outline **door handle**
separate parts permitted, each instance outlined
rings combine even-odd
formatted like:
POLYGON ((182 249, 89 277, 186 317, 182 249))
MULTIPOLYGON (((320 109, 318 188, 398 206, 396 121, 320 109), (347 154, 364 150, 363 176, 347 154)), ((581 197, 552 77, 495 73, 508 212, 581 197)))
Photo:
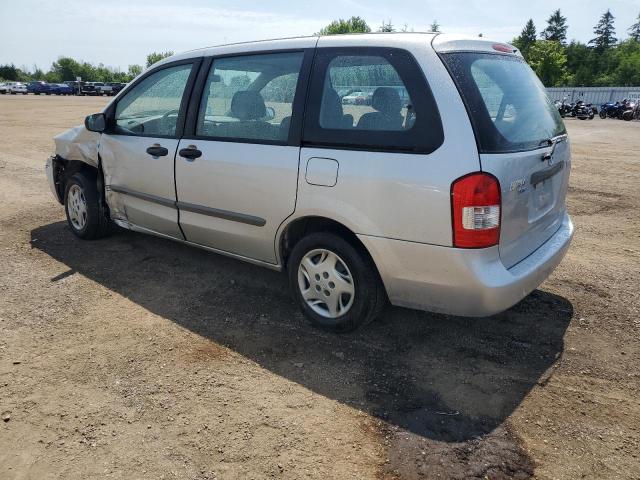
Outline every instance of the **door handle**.
POLYGON ((202 152, 195 146, 194 145, 190 145, 186 148, 184 148, 179 151, 180 156, 192 161, 202 156, 202 152))
POLYGON ((168 149, 164 147, 162 147, 158 144, 154 144, 146 149, 146 152, 150 155, 154 157, 157 157, 164 156, 168 155, 168 149))
POLYGON ((550 178, 560 172, 564 167, 565 162, 563 160, 558 163, 546 169, 541 171, 535 172, 531 175, 530 182, 535 189, 538 184, 550 178))

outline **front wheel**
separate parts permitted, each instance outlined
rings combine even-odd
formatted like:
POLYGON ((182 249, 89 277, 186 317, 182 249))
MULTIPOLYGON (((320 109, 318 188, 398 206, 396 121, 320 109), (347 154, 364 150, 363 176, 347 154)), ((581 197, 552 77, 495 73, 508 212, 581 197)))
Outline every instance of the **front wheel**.
POLYGON ((109 230, 109 220, 103 208, 100 206, 99 195, 95 176, 82 173, 75 173, 67 182, 65 190, 64 203, 68 224, 74 234, 80 238, 87 240, 97 239, 106 236, 109 230))
POLYGON ((599 113, 600 118, 602 119, 606 119, 607 115, 605 111, 603 110, 602 109, 599 113))
POLYGON ((314 233, 305 237, 296 244, 291 253, 288 264, 288 274, 291 289, 305 316, 316 326, 326 330, 337 332, 349 332, 372 321, 380 314, 386 303, 386 294, 374 264, 367 254, 337 235, 330 233, 314 233))

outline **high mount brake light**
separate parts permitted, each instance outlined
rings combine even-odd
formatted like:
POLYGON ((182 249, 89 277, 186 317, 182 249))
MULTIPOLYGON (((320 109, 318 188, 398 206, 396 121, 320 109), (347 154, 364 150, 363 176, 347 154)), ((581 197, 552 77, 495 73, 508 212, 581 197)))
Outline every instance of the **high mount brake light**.
POLYGON ((501 197, 499 181, 494 177, 486 173, 477 172, 460 178, 453 182, 451 189, 451 199, 453 223, 453 246, 460 248, 485 248, 498 244, 500 233, 501 209, 501 197))
POLYGON ((504 44, 493 44, 492 48, 497 51, 507 53, 515 53, 516 50, 512 47, 508 45, 504 44))

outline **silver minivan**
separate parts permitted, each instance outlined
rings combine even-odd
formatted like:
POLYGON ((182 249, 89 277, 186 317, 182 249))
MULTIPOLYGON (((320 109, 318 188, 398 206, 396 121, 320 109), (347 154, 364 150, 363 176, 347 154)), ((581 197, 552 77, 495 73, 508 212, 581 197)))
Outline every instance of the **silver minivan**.
POLYGON ((574 231, 565 204, 571 161, 570 146, 562 120, 535 74, 514 47, 506 44, 443 34, 394 33, 296 38, 220 46, 178 54, 153 65, 116 96, 102 112, 87 117, 84 124, 56 137, 56 154, 47 161, 48 179, 55 196, 65 207, 70 230, 81 239, 96 239, 109 233, 110 224, 186 243, 287 273, 292 292, 307 317, 317 326, 336 331, 349 331, 377 317, 386 303, 464 316, 487 316, 510 308, 543 282, 565 255, 574 231))

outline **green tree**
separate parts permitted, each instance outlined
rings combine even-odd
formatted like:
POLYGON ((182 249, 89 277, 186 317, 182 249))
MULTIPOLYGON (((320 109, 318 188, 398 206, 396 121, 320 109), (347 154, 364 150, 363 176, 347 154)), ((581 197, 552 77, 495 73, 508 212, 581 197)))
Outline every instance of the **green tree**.
POLYGON ((365 20, 358 16, 354 16, 347 20, 340 19, 332 22, 317 33, 319 35, 332 35, 352 33, 368 33, 372 31, 365 20))
POLYGON ((563 45, 566 43, 566 37, 568 28, 567 23, 567 18, 562 15, 560 9, 557 9, 549 18, 547 21, 547 27, 540 33, 540 37, 546 40, 558 42, 563 45))
POLYGON ((132 79, 139 75, 143 71, 143 67, 141 65, 135 64, 133 65, 129 65, 128 68, 128 76, 132 79))
POLYGON ((12 63, 11 65, 0 65, 0 76, 3 80, 12 81, 17 81, 19 78, 19 70, 12 63))
POLYGON ((379 32, 394 32, 395 30, 394 26, 393 25, 390 19, 387 23, 383 20, 382 24, 379 29, 379 32))
POLYGON ((536 42, 537 34, 535 25, 532 19, 529 19, 526 24, 521 33, 517 38, 512 41, 513 45, 517 47, 523 55, 525 59, 528 59, 529 51, 532 45, 536 42))
POLYGON ((640 42, 640 13, 639 13, 637 18, 637 22, 631 26, 628 30, 630 37, 634 40, 638 42, 640 42))
POLYGON ((147 55, 146 64, 147 68, 161 60, 168 57, 173 55, 175 53, 172 51, 169 51, 165 52, 154 52, 147 55))
POLYGON ((608 8, 607 10, 601 17, 598 23, 594 28, 594 32, 597 36, 588 42, 589 44, 594 46, 596 50, 601 52, 613 46, 617 41, 616 37, 615 39, 614 17, 608 8))
POLYGON ((77 76, 81 76, 82 72, 82 65, 75 60, 69 57, 59 57, 57 61, 53 63, 51 68, 47 75, 51 74, 57 78, 57 82, 60 82, 70 80, 75 80, 77 76))
POLYGON ((434 19, 430 26, 430 31, 433 32, 440 32, 440 25, 437 20, 434 19))
POLYGON ((38 67, 34 65, 34 70, 31 76, 33 80, 44 80, 45 78, 45 73, 38 67))
POLYGON ((624 57, 618 66, 615 72, 615 84, 622 86, 633 86, 640 85, 640 52, 625 58, 624 57))
POLYGON ((584 86, 591 85, 594 80, 596 72, 596 64, 594 51, 586 45, 580 42, 573 40, 565 49, 567 60, 566 66, 570 76, 568 83, 573 86, 584 86))
POLYGON ((537 42, 531 46, 529 56, 530 54, 529 63, 545 86, 550 87, 562 85, 567 79, 568 75, 566 67, 567 57, 561 44, 556 41, 542 40, 537 42))

